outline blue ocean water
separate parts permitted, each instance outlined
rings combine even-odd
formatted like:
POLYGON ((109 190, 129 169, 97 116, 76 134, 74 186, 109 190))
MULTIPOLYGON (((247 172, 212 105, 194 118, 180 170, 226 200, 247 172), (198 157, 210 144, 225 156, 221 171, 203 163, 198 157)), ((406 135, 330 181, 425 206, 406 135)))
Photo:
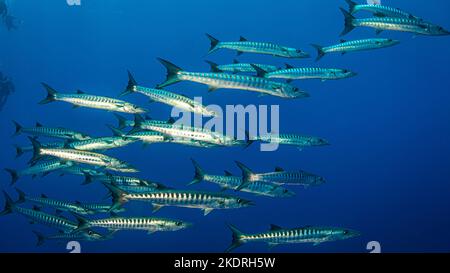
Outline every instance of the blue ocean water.
MULTIPOLYGON (((107 152, 131 163, 141 170, 138 176, 183 189, 194 175, 190 158, 195 158, 209 174, 222 174, 225 169, 239 175, 233 160, 240 160, 258 172, 272 171, 276 165, 288 170, 302 169, 325 176, 327 183, 317 188, 289 187, 298 194, 293 198, 277 199, 237 193, 257 203, 255 207, 233 210, 217 210, 206 216, 196 209, 165 207, 154 215, 185 220, 195 223, 192 228, 177 232, 148 234, 140 231, 121 231, 110 241, 81 243, 83 252, 221 252, 231 243, 231 233, 225 223, 232 223, 245 232, 263 232, 273 223, 287 228, 311 225, 346 227, 360 231, 361 237, 314 246, 310 244, 276 246, 271 252, 365 252, 368 241, 379 241, 383 252, 448 252, 450 248, 450 148, 449 37, 424 37, 386 31, 379 36, 402 40, 399 46, 373 51, 327 55, 318 64, 312 59, 290 60, 253 54, 238 56, 241 61, 282 65, 287 61, 296 66, 346 67, 359 73, 357 77, 336 81, 298 81, 293 83, 312 94, 308 99, 287 100, 236 90, 219 90, 210 94, 203 85, 183 82, 166 89, 190 96, 202 96, 205 104, 280 105, 281 132, 321 136, 330 141, 331 146, 299 149, 285 146, 274 152, 261 152, 258 145, 242 148, 203 149, 170 144, 156 144, 144 149, 137 144, 107 152)), ((343 28, 343 18, 338 7, 347 7, 342 0, 189 1, 139 0, 81 1, 81 6, 69 6, 66 1, 43 0, 39 1, 10 1, 10 11, 22 21, 16 31, 0 30, 0 71, 13 79, 16 89, 0 114, 1 138, 0 168, 24 169, 29 154, 16 160, 13 144, 29 144, 25 136, 11 137, 14 131, 13 119, 28 127, 38 121, 47 126, 63 126, 98 136, 111 135, 105 124, 115 124, 115 116, 105 111, 86 109, 73 109, 66 103, 37 104, 46 94, 39 82, 47 82, 58 90, 70 92, 80 89, 89 93, 116 97, 124 88, 127 81, 126 69, 130 69, 140 84, 151 87, 165 80, 165 70, 154 58, 163 57, 190 71, 209 71, 205 59, 220 63, 231 63, 236 52, 221 50, 205 58, 209 43, 205 31, 224 41, 237 40, 240 35, 254 41, 269 41, 303 49, 315 56, 311 43, 327 45, 336 43, 343 28)), ((82 177, 50 175, 43 178, 22 177, 16 186, 30 195, 45 194, 53 198, 91 202, 100 202, 107 191, 98 183, 81 187, 82 177)), ((67 252, 64 244, 49 242, 38 248, 32 229, 51 235, 54 229, 28 223, 21 215, 11 214, 0 218, 0 252, 67 252)), ((444 0, 422 1, 385 0, 384 4, 400 8, 450 29, 449 2, 444 0)), ((131 95, 125 99, 149 108, 151 117, 162 119, 169 118, 171 107, 156 103, 149 104, 143 96, 131 95)), ((125 205, 129 216, 151 216, 151 205, 139 202, 125 205)), ((235 252, 269 252, 265 244, 247 243, 235 252)), ((372 29, 356 29, 344 38, 351 39, 376 37, 372 29)), ((16 198, 8 173, 0 172, 1 187, 16 198)), ((219 191, 216 185, 201 183, 189 189, 219 191)))

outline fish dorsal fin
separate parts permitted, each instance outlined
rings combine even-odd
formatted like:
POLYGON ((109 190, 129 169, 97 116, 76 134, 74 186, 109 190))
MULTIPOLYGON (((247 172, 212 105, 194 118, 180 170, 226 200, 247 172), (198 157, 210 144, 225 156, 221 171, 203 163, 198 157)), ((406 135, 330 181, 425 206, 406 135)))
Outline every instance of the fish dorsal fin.
POLYGON ((80 90, 77 90, 77 94, 84 94, 86 93, 80 90))
POLYGON ((239 41, 248 41, 245 37, 241 36, 240 37, 239 41))
POLYGON ((258 77, 265 77, 265 74, 267 74, 267 71, 266 71, 257 65, 253 64, 250 64, 256 72, 258 77))
POLYGON ((48 198, 45 194, 41 194, 41 198, 48 198))
POLYGON ((73 202, 77 205, 81 205, 82 203, 79 201, 78 201, 73 202))
POLYGON ((344 43, 348 41, 344 39, 342 39, 341 38, 340 43, 344 43))
POLYGON ((43 127, 43 125, 41 123, 37 122, 36 123, 36 127, 43 127))
POLYGON ((170 117, 167 122, 167 123, 172 124, 176 123, 175 122, 175 119, 171 117, 170 117))
POLYGON ((280 167, 276 167, 275 170, 275 172, 284 172, 284 169, 280 167))
POLYGON ((286 70, 287 69, 291 69, 295 67, 287 63, 285 63, 286 70))
POLYGON ((276 230, 280 230, 283 228, 279 226, 274 224, 271 224, 270 227, 271 232, 272 231, 276 230))
POLYGON ((233 64, 238 64, 240 62, 236 59, 234 59, 233 62, 233 64))
POLYGON ((226 170, 223 172, 225 172, 225 176, 232 176, 232 173, 226 170))

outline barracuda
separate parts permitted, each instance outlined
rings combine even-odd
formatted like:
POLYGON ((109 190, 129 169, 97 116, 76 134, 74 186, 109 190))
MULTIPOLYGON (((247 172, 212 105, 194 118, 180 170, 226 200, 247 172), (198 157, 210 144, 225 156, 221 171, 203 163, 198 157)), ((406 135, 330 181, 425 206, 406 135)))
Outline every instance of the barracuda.
MULTIPOLYGON (((215 63, 210 61, 205 61, 210 65, 211 69, 211 72, 217 73, 221 72, 225 72, 240 73, 240 72, 247 73, 256 73, 256 71, 253 66, 249 63, 240 63, 239 61, 235 60, 234 59, 233 64, 229 64, 219 65, 215 63)), ((278 70, 279 68, 275 66, 271 65, 259 64, 255 64, 259 67, 263 69, 268 72, 272 72, 278 70)))
POLYGON ((417 20, 422 20, 422 19, 411 14, 407 12, 400 10, 400 9, 382 5, 372 4, 358 4, 353 1, 349 0, 345 0, 349 6, 349 13, 354 14, 361 11, 365 11, 372 12, 375 16, 380 17, 395 17, 412 19, 417 20))
POLYGON ((400 43, 400 41, 391 39, 379 38, 371 38, 369 39, 355 40, 349 41, 343 40, 338 44, 325 47, 316 44, 312 44, 313 47, 315 47, 318 53, 316 60, 317 61, 319 60, 328 53, 338 53, 345 54, 348 52, 371 50, 384 48, 394 46, 400 43))
POLYGON ((115 148, 123 147, 137 141, 137 139, 129 138, 124 135, 118 130, 110 126, 110 130, 111 129, 115 135, 111 137, 107 137, 93 138, 88 140, 69 142, 65 146, 65 148, 87 151, 103 150, 107 150, 115 148))
MULTIPOLYGON (((116 118, 118 123, 117 128, 119 130, 121 130, 127 127, 135 127, 134 120, 129 120, 122 116, 118 114, 114 113, 114 115, 116 118)), ((150 120, 151 118, 148 116, 146 115, 144 116, 146 120, 150 120)), ((163 122, 165 121, 160 121, 163 122)))
MULTIPOLYGON (((31 145, 29 146, 22 146, 14 145, 16 150, 16 158, 17 158, 24 154, 24 153, 33 151, 33 147, 31 145)), ((41 143, 42 147, 49 148, 62 148, 66 145, 65 144, 64 142, 53 142, 49 143, 41 143)))
POLYGON ((28 127, 30 128, 23 127, 15 121, 12 122, 15 124, 16 130, 14 136, 21 134, 19 133, 24 133, 37 136, 41 136, 59 138, 67 139, 84 140, 90 139, 91 137, 83 133, 78 132, 71 130, 59 127, 55 128, 49 127, 45 127, 41 124, 37 122, 35 127, 28 127))
POLYGON ((128 84, 124 92, 121 93, 121 96, 132 93, 140 93, 148 97, 153 101, 160 102, 190 112, 207 116, 216 116, 218 114, 204 106, 200 103, 183 95, 181 95, 161 89, 150 88, 139 86, 135 80, 130 72, 128 70, 128 84))
POLYGON ((255 173, 249 168, 240 162, 236 161, 236 163, 242 172, 242 183, 235 190, 240 190, 245 187, 252 183, 257 182, 263 182, 272 183, 278 185, 301 185, 306 188, 310 186, 316 186, 325 183, 325 179, 323 177, 303 171, 295 171, 291 172, 285 171, 280 167, 276 167, 274 172, 262 173, 255 173))
MULTIPOLYGON (((224 190, 229 189, 236 190, 238 186, 242 184, 242 177, 234 176, 230 173, 226 171, 224 176, 206 174, 195 160, 191 159, 195 168, 195 173, 194 178, 188 185, 196 184, 203 181, 214 183, 220 186, 224 190)), ((241 191, 263 196, 276 197, 290 197, 295 195, 295 193, 289 190, 278 185, 272 183, 260 182, 255 182, 249 184, 245 187, 241 189, 241 191)))
POLYGON ((79 165, 76 165, 62 169, 61 170, 60 176, 64 176, 66 174, 71 174, 75 175, 84 176, 87 174, 88 174, 93 177, 102 176, 107 174, 100 168, 89 168, 83 167, 79 165))
POLYGON ((160 231, 176 231, 190 227, 193 224, 178 220, 174 220, 165 218, 147 217, 121 217, 114 214, 113 213, 113 217, 101 219, 89 220, 77 215, 76 217, 78 221, 78 228, 74 231, 81 231, 90 228, 95 227, 99 227, 104 228, 115 231, 118 230, 145 230, 149 234, 160 231))
POLYGON ((34 139, 30 138, 31 143, 32 142, 34 150, 34 154, 32 160, 34 163, 38 160, 43 156, 50 156, 62 159, 63 160, 71 161, 86 164, 104 167, 108 169, 123 172, 139 172, 133 167, 127 163, 118 159, 101 154, 88 151, 81 151, 73 149, 56 149, 42 148, 38 141, 34 139))
POLYGON ((72 231, 77 228, 77 224, 64 218, 45 213, 38 210, 37 208, 33 209, 28 209, 16 206, 24 201, 20 200, 14 203, 7 193, 4 190, 3 192, 6 201, 4 211, 0 212, 0 216, 8 214, 14 212, 18 213, 24 216, 29 219, 31 223, 37 222, 46 225, 53 227, 68 233, 72 231))
POLYGON ((300 150, 305 147, 326 146, 331 145, 328 141, 322 138, 312 136, 308 136, 292 134, 284 134, 274 135, 268 134, 270 135, 262 135, 257 137, 257 140, 270 143, 275 143, 283 145, 288 145, 297 146, 300 150))
POLYGON ((324 68, 295 68, 290 65, 286 64, 286 69, 283 69, 272 72, 268 72, 262 68, 261 68, 264 73, 261 76, 272 79, 273 78, 286 79, 288 83, 293 80, 318 79, 323 81, 330 80, 336 80, 340 79, 349 78, 358 75, 354 72, 350 71, 346 69, 324 68))
POLYGON ((263 94, 286 98, 291 98, 308 97, 309 95, 305 92, 298 89, 298 88, 288 84, 273 81, 263 78, 244 75, 239 75, 223 73, 188 72, 165 60, 158 58, 158 60, 167 68, 167 77, 166 81, 158 86, 158 88, 162 88, 180 81, 190 81, 208 85, 209 92, 220 88, 233 89, 237 89, 257 92, 263 94))
POLYGON ((80 232, 64 233, 60 233, 48 236, 46 236, 37 231, 33 231, 37 238, 37 242, 36 246, 38 246, 42 245, 45 241, 49 240, 62 241, 100 241, 107 240, 112 238, 113 232, 108 233, 110 234, 103 235, 99 233, 92 230, 85 230, 80 232))
POLYGON ((415 19, 404 18, 388 17, 378 17, 361 19, 357 19, 352 15, 346 11, 344 9, 340 8, 345 18, 345 27, 341 35, 341 36, 345 35, 350 32, 356 27, 368 27, 376 29, 378 34, 379 33, 384 30, 391 30, 404 32, 408 32, 420 35, 439 36, 450 35, 450 32, 446 30, 442 27, 434 24, 419 20, 415 19))
POLYGON ((217 132, 201 128, 189 126, 185 126, 181 124, 176 124, 169 122, 165 122, 150 120, 144 120, 140 115, 135 115, 135 120, 134 122, 135 126, 131 133, 142 130, 142 129, 154 131, 170 137, 168 141, 185 144, 192 143, 190 144, 200 145, 203 143, 221 146, 247 146, 252 143, 249 139, 246 141, 240 141, 217 132))
POLYGON ((36 197, 28 196, 22 191, 16 188, 16 190, 19 195, 19 200, 24 201, 29 201, 38 204, 55 208, 57 212, 57 214, 59 214, 63 211, 68 212, 73 212, 79 214, 89 214, 90 212, 84 208, 79 206, 75 203, 64 201, 52 199, 48 198, 46 195, 42 194, 41 197, 36 197))
POLYGON ((232 243, 224 252, 229 252, 247 242, 263 242, 268 243, 269 248, 271 248, 281 244, 306 243, 312 243, 316 245, 326 242, 328 242, 349 239, 355 237, 360 236, 359 232, 353 230, 340 228, 328 227, 320 227, 308 226, 290 229, 286 229, 272 224, 269 231, 260 233, 248 234, 243 233, 234 226, 229 223, 229 227, 232 232, 232 243))
POLYGON ((238 56, 245 52, 250 53, 256 53, 270 55, 279 57, 290 58, 308 58, 309 54, 299 49, 282 46, 273 43, 267 42, 255 42, 249 41, 245 38, 241 36, 239 42, 221 42, 215 38, 208 34, 206 34, 211 43, 211 47, 207 54, 210 54, 220 49, 227 49, 236 50, 238 56))
POLYGON ((51 160, 40 162, 32 166, 20 171, 12 170, 14 169, 4 168, 11 176, 11 185, 17 182, 19 178, 27 175, 31 175, 35 177, 39 174, 45 175, 53 171, 67 168, 72 166, 74 164, 71 162, 58 159, 51 160))
POLYGON ((170 189, 170 188, 160 183, 134 177, 112 175, 106 172, 104 176, 98 176, 94 177, 88 174, 85 174, 85 182, 82 184, 88 184, 96 180, 107 183, 112 184, 123 190, 131 192, 150 192, 159 190, 170 189))
POLYGON ((111 205, 106 204, 88 203, 84 203, 77 201, 75 201, 75 204, 85 209, 90 213, 88 214, 107 213, 111 213, 109 212, 118 213, 123 212, 126 210, 123 208, 111 208, 111 205))
POLYGON ((111 192, 113 197, 113 202, 112 209, 120 207, 125 203, 129 201, 143 201, 152 203, 153 207, 153 213, 165 206, 172 206, 192 208, 202 209, 205 216, 215 209, 233 209, 245 207, 252 205, 253 202, 233 196, 221 194, 206 192, 179 190, 165 190, 156 192, 144 193, 128 193, 111 184, 103 183, 111 192))
POLYGON ((48 94, 46 98, 38 104, 45 104, 56 101, 62 101, 70 103, 74 105, 74 107, 83 107, 99 109, 118 112, 129 113, 133 114, 138 113, 144 113, 148 111, 133 104, 120 100, 107 97, 90 95, 78 90, 76 94, 63 94, 59 93, 54 89, 48 85, 44 83, 42 83, 48 94))

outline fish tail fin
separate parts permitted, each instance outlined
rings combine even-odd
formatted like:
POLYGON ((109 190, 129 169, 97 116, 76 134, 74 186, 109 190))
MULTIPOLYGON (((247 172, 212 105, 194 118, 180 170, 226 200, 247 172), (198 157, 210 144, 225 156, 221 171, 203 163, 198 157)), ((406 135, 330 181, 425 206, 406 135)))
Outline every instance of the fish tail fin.
POLYGON ((191 158, 191 160, 194 166, 195 170, 194 178, 193 179, 188 185, 191 185, 196 184, 200 182, 204 179, 204 172, 201 167, 195 160, 191 158))
POLYGON ((242 183, 234 190, 238 191, 244 188, 250 184, 249 179, 252 174, 253 176, 253 174, 252 170, 239 161, 235 161, 235 162, 242 172, 242 183))
POLYGON ((43 234, 37 231, 33 231, 33 232, 36 236, 37 240, 36 246, 40 246, 44 243, 46 238, 45 237, 43 234))
POLYGON ((11 185, 15 184, 18 180, 19 179, 19 175, 18 175, 17 171, 9 168, 5 168, 5 171, 9 173, 11 177, 11 182, 10 186, 11 185))
POLYGON ((124 196, 127 193, 121 189, 117 187, 112 183, 111 184, 109 183, 103 182, 102 184, 109 190, 112 196, 112 199, 113 203, 110 208, 109 211, 113 211, 120 208, 122 205, 128 201, 124 196))
POLYGON ((78 224, 76 228, 71 232, 74 233, 87 229, 90 225, 89 220, 75 213, 72 213, 72 214, 76 219, 78 224))
POLYGON ((41 153, 41 145, 35 138, 29 137, 28 137, 32 144, 33 148, 33 155, 31 160, 30 161, 30 162, 34 162, 38 161, 42 157, 40 153, 41 153))
POLYGON ((15 188, 15 189, 19 196, 18 200, 14 203, 18 204, 16 203, 22 203, 26 201, 26 194, 21 190, 17 188, 15 188))
POLYGON ((157 88, 162 88, 169 85, 179 82, 180 80, 178 77, 178 73, 184 70, 181 69, 181 68, 168 61, 161 58, 157 58, 158 61, 165 67, 167 71, 166 78, 165 82, 161 83, 162 84, 157 85, 157 88))
POLYGON ((218 68, 218 64, 208 60, 205 60, 205 62, 209 64, 211 69, 211 72, 219 73, 220 72, 224 72, 218 68))
POLYGON ((17 122, 13 120, 13 122, 15 126, 15 134, 14 132, 13 136, 19 135, 21 132, 23 127, 17 122))
POLYGON ((124 137, 125 135, 125 133, 119 129, 114 127, 114 126, 107 124, 107 126, 112 132, 114 136, 120 137, 124 137))
POLYGON ((249 131, 246 130, 245 133, 246 139, 246 143, 244 147, 245 150, 247 148, 252 145, 255 141, 255 139, 251 137, 249 131))
POLYGON ((349 13, 351 14, 355 13, 355 6, 358 4, 351 0, 345 0, 347 3, 349 7, 349 13))
POLYGON ((210 48, 207 54, 207 55, 212 53, 218 50, 219 49, 218 47, 218 43, 219 45, 220 41, 209 34, 207 33, 205 34, 210 41, 210 48))
POLYGON ((323 49, 323 46, 316 44, 311 44, 311 46, 312 46, 317 50, 317 54, 316 61, 318 61, 323 57, 325 56, 325 53, 323 49))
POLYGON ((127 119, 124 117, 116 113, 114 113, 115 116, 118 122, 118 127, 116 128, 121 129, 122 129, 126 127, 126 123, 127 119))
POLYGON ((16 158, 19 158, 22 154, 23 156, 24 151, 23 150, 20 146, 16 145, 14 145, 16 150, 16 158))
POLYGON ((3 190, 3 192, 5 199, 5 204, 4 209, 0 212, 0 216, 7 215, 7 214, 12 213, 15 206, 15 204, 9 195, 3 190))
POLYGON ((127 85, 125 89, 119 96, 122 96, 135 92, 135 87, 137 86, 137 82, 135 80, 133 76, 129 70, 127 70, 128 76, 128 81, 127 85))
POLYGON ((232 224, 228 224, 228 226, 232 232, 232 241, 230 245, 225 251, 227 253, 240 246, 244 243, 241 238, 242 238, 243 233, 239 230, 233 225, 232 224))
POLYGON ((46 104, 52 102, 56 100, 57 91, 51 87, 47 84, 45 83, 41 83, 46 90, 47 92, 47 97, 38 103, 41 104, 46 104))
POLYGON ((343 36, 352 31, 355 27, 353 23, 355 17, 347 11, 342 8, 340 8, 340 9, 343 14, 345 18, 345 24, 344 29, 340 35, 341 36, 343 36))
POLYGON ((133 129, 128 132, 128 134, 130 134, 141 131, 142 129, 141 127, 144 120, 141 115, 135 114, 134 117, 134 124, 133 129))

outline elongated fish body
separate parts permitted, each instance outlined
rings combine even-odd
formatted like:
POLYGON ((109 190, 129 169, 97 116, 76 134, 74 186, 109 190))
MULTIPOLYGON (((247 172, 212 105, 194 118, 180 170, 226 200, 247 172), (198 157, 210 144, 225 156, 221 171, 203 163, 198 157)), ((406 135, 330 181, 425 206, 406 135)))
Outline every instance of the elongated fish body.
POLYGON ((143 193, 128 193, 112 185, 105 183, 104 184, 111 192, 113 196, 113 208, 119 207, 124 203, 128 201, 143 201, 152 203, 154 207, 153 211, 156 211, 165 206, 175 206, 180 207, 195 208, 204 210, 204 215, 206 215, 214 209, 232 209, 246 207, 251 205, 251 201, 239 198, 234 196, 222 194, 196 191, 176 190, 163 190, 155 192, 143 193))
POLYGON ((94 178, 102 182, 113 184, 118 187, 126 191, 129 189, 133 191, 133 192, 138 191, 144 192, 160 190, 168 188, 163 184, 143 179, 134 177, 114 175, 106 174, 108 175, 94 178))
POLYGON ((38 241, 37 242, 37 246, 43 245, 44 241, 50 240, 59 241, 98 241, 105 240, 110 238, 109 236, 105 236, 92 230, 84 230, 79 232, 63 233, 58 233, 53 235, 47 236, 44 235, 36 231, 33 231, 37 237, 38 241))
POLYGON ((265 142, 275 143, 283 145, 291 145, 296 146, 300 148, 306 147, 321 146, 325 146, 330 145, 328 141, 324 139, 319 137, 299 135, 293 134, 280 134, 278 135, 262 135, 257 137, 258 140, 265 142))
POLYGON ((14 211, 24 216, 33 222, 37 222, 46 225, 50 226, 57 229, 62 230, 67 233, 69 233, 77 228, 77 224, 64 218, 56 216, 36 210, 23 208, 22 207, 14 206, 14 211))
POLYGON ((185 126, 181 124, 164 123, 159 121, 151 120, 143 120, 141 117, 137 116, 135 118, 135 127, 138 128, 158 132, 164 135, 169 136, 174 139, 189 139, 193 141, 197 141, 209 143, 219 145, 224 144, 228 139, 224 136, 216 132, 215 132, 201 128, 189 126, 185 126))
POLYGON ((450 35, 450 32, 446 30, 442 27, 434 24, 419 20, 415 19, 406 18, 388 17, 375 17, 371 18, 357 19, 349 13, 341 8, 341 10, 345 17, 345 28, 341 35, 341 36, 346 34, 353 30, 356 27, 368 27, 376 29, 379 32, 385 30, 389 30, 413 33, 421 35, 436 36, 450 35))
POLYGON ((256 173, 242 163, 237 161, 236 163, 242 172, 242 184, 237 187, 236 190, 240 190, 251 184, 255 182, 261 182, 272 183, 278 185, 301 185, 305 187, 321 185, 321 184, 325 183, 325 179, 323 177, 310 173, 301 170, 297 171, 285 171, 279 167, 275 168, 275 172, 260 173, 256 173))
MULTIPOLYGON (((188 185, 195 184, 204 181, 217 184, 223 189, 231 189, 236 190, 243 182, 242 177, 234 176, 230 172, 225 171, 225 175, 214 175, 206 174, 200 166, 196 161, 192 159, 193 164, 195 169, 195 173, 194 178, 188 185)), ((251 183, 244 187, 241 191, 263 196, 276 197, 289 197, 295 195, 295 193, 272 183, 260 182, 254 182, 256 183, 251 183)))
POLYGON ((268 42, 253 42, 248 40, 241 36, 240 41, 234 42, 221 42, 216 39, 210 35, 206 34, 208 38, 211 42, 211 47, 208 53, 209 54, 219 49, 225 49, 236 50, 239 55, 245 52, 250 53, 254 53, 270 55, 279 57, 290 58, 308 58, 309 54, 299 49, 283 46, 268 42))
POLYGON ((128 113, 132 114, 141 113, 145 113, 147 110, 125 101, 107 97, 86 94, 83 92, 79 91, 75 94, 65 94, 59 93, 51 87, 43 83, 44 88, 46 89, 48 94, 47 98, 41 101, 40 104, 44 104, 55 101, 61 101, 70 103, 77 107, 83 107, 99 109, 117 112, 128 113))
POLYGON ((237 89, 257 92, 262 94, 271 95, 284 98, 291 98, 308 97, 308 94, 289 84, 272 81, 268 79, 246 75, 241 75, 221 73, 187 72, 167 61, 159 58, 158 60, 165 66, 168 72, 166 81, 158 86, 158 88, 162 88, 171 84, 181 81, 190 81, 204 84, 209 86, 209 90, 212 91, 219 88, 232 89, 237 89))
POLYGON ((75 175, 84 176, 87 174, 93 177, 102 176, 103 176, 107 174, 103 171, 99 169, 96 169, 83 167, 79 165, 73 165, 73 166, 66 168, 62 169, 61 172, 61 176, 67 173, 67 174, 71 174, 75 175))
POLYGON ((323 81, 328 80, 335 80, 347 78, 352 77, 357 74, 346 69, 322 68, 289 68, 285 69, 279 70, 265 74, 265 77, 270 79, 275 78, 291 80, 315 79, 319 79, 323 81))
POLYGON ((53 171, 59 170, 71 167, 73 163, 69 161, 63 161, 59 159, 54 159, 50 160, 39 162, 32 166, 22 170, 18 172, 12 169, 4 169, 11 175, 12 183, 13 184, 21 177, 28 175, 32 175, 33 177, 40 174, 45 175, 53 171))
POLYGON ((20 198, 18 199, 28 201, 45 206, 53 207, 54 208, 60 211, 73 212, 79 214, 87 214, 89 213, 85 208, 81 207, 75 203, 59 200, 52 199, 47 197, 44 194, 40 197, 27 196, 25 193, 17 189, 16 190, 19 194, 20 198))
POLYGON ((137 172, 137 170, 127 163, 118 159, 111 157, 98 153, 87 151, 83 151, 72 149, 56 149, 42 148, 37 140, 30 138, 34 148, 34 155, 32 161, 37 161, 43 156, 50 156, 58 158, 63 160, 86 164, 104 167, 108 169, 123 172, 137 172))
POLYGON ((65 139, 84 140, 90 139, 91 137, 83 133, 59 127, 54 128, 52 127, 44 127, 41 123, 36 123, 36 127, 23 127, 19 124, 17 122, 13 121, 16 127, 15 135, 22 133, 24 133, 36 136, 41 136, 59 138, 65 139))
MULTIPOLYGON (((274 184, 265 182, 258 181, 250 184, 248 186, 244 187, 241 191, 263 196, 274 197, 290 197, 295 195, 295 193, 289 190, 274 184)), ((241 183, 242 185, 242 177, 232 176, 227 176, 213 175, 205 174, 203 181, 214 183, 225 189, 236 190, 241 183)))
POLYGON ((137 92, 142 94, 148 97, 153 101, 159 102, 191 112, 207 116, 214 116, 217 114, 212 111, 208 109, 200 103, 183 95, 181 95, 161 89, 149 88, 137 85, 137 84, 130 72, 128 70, 128 78, 129 76, 128 84, 125 90, 121 95, 137 92))
POLYGON ((148 217, 121 217, 117 216, 115 217, 93 220, 86 220, 80 224, 78 229, 81 230, 91 227, 98 227, 105 228, 111 230, 145 230, 151 233, 159 231, 177 231, 191 226, 191 224, 186 222, 164 218, 148 217))
POLYGON ((111 205, 109 204, 86 203, 82 203, 78 201, 74 203, 83 208, 91 214, 103 213, 107 213, 111 212, 116 213, 124 212, 126 210, 123 208, 113 208, 111 211, 111 205))
POLYGON ((381 38, 371 38, 369 39, 355 40, 349 41, 341 40, 341 43, 334 45, 323 47, 319 45, 311 44, 317 49, 318 55, 316 61, 321 59, 325 54, 330 53, 339 53, 344 54, 348 52, 371 50, 384 48, 394 46, 400 43, 398 40, 389 39, 381 38))
POLYGON ((413 15, 400 9, 382 5, 366 4, 357 4, 354 2, 350 0, 346 0, 349 6, 349 10, 352 15, 361 11, 365 11, 370 12, 379 17, 393 17, 413 19, 417 20, 421 20, 420 18, 413 15))
POLYGON ((102 150, 106 150, 125 146, 137 141, 136 139, 124 137, 114 136, 113 137, 109 137, 93 138, 88 140, 78 141, 68 143, 66 147, 69 148, 79 150, 87 151, 102 150))
MULTIPOLYGON (((158 132, 152 131, 137 131, 139 132, 135 132, 127 134, 126 136, 149 144, 166 142, 167 140, 167 136, 166 138, 164 134, 158 132)), ((133 121, 133 125, 134 127, 134 123, 133 121)))
POLYGON ((241 232, 234 225, 229 225, 230 228, 233 234, 233 239, 232 243, 226 251, 226 253, 245 243, 252 242, 267 242, 270 248, 280 244, 307 243, 313 243, 315 246, 321 243, 347 239, 359 236, 359 232, 347 229, 330 227, 320 227, 308 226, 290 229, 286 229, 275 225, 271 225, 271 229, 266 232, 251 234, 246 234, 241 232))
MULTIPOLYGON (((227 64, 219 65, 215 63, 210 61, 206 61, 211 67, 211 71, 214 72, 221 72, 242 73, 255 73, 257 72, 253 66, 249 63, 239 63, 236 59, 233 64, 227 64)), ((272 65, 260 64, 254 64, 266 71, 268 72, 272 72, 278 70, 278 67, 272 65)))

